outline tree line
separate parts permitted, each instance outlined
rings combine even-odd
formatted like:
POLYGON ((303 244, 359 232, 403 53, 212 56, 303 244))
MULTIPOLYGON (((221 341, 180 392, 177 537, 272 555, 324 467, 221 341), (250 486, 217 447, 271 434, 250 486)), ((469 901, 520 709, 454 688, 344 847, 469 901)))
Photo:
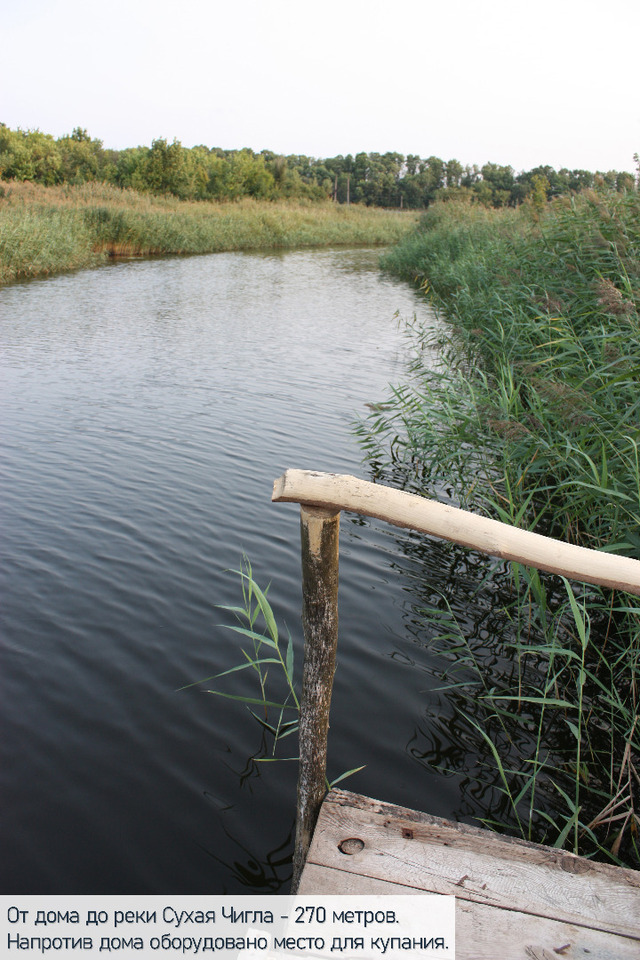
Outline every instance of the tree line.
POLYGON ((492 207, 516 206, 528 198, 540 201, 587 188, 605 188, 622 191, 636 187, 635 176, 628 172, 559 169, 546 165, 517 173, 511 166, 494 163, 463 165, 457 160, 397 153, 365 153, 321 159, 300 155, 284 156, 265 149, 258 153, 250 149, 226 150, 199 145, 187 149, 177 140, 155 139, 150 147, 140 146, 119 150, 107 149, 80 127, 59 139, 38 130, 11 129, 0 123, 0 180, 33 181, 47 186, 98 181, 153 194, 170 195, 186 200, 235 200, 241 198, 327 200, 391 208, 423 209, 436 199, 467 198, 492 207))

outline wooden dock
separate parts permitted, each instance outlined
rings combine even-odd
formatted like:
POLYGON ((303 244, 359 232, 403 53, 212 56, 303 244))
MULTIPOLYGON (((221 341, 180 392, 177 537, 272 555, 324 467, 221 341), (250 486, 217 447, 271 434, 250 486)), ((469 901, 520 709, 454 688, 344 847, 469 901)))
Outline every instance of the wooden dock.
POLYGON ((499 836, 489 831, 444 820, 337 789, 329 793, 322 806, 297 893, 302 895, 439 893, 456 896, 456 960, 640 960, 640 872, 590 861, 560 850, 499 836))

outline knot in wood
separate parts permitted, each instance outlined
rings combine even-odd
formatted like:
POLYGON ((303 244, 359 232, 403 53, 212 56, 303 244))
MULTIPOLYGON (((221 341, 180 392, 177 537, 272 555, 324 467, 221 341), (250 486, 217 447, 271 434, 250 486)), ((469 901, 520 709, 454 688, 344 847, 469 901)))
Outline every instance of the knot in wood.
POLYGON ((349 838, 342 841, 338 846, 340 852, 346 855, 352 855, 361 851, 365 847, 364 841, 358 838, 349 838))
POLYGON ((562 870, 568 873, 579 874, 590 872, 590 867, 589 863, 581 860, 577 857, 569 855, 563 855, 560 860, 560 866, 562 870))

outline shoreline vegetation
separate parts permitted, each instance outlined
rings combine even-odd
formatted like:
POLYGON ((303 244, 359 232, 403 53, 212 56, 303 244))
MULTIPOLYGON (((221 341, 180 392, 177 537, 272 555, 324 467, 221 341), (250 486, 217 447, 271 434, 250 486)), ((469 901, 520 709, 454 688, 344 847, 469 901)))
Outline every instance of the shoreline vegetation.
POLYGON ((515 208, 524 203, 542 204, 587 188, 605 192, 633 190, 637 177, 625 171, 556 170, 547 164, 517 173, 509 164, 464 165, 457 160, 388 152, 317 158, 301 155, 279 155, 270 150, 228 149, 198 145, 187 149, 177 140, 154 139, 151 145, 111 150, 81 127, 58 139, 39 130, 13 130, 0 122, 0 284, 92 266, 111 256, 177 255, 236 250, 288 249, 313 246, 393 244, 414 225, 417 214, 439 200, 470 203, 488 208, 515 208))
MULTIPOLYGON (((407 380, 356 428, 376 478, 530 529, 594 548, 640 558, 640 194, 632 189, 624 193, 590 191, 567 198, 497 211, 465 203, 438 203, 429 208, 419 229, 382 257, 384 268, 417 284, 431 300, 441 321, 431 331, 407 320, 412 361, 407 380)), ((638 868, 640 864, 640 600, 628 594, 573 584, 514 565, 510 572, 495 563, 486 567, 476 592, 502 626, 489 643, 466 633, 445 597, 431 593, 420 612, 430 645, 442 655, 440 681, 450 692, 464 739, 477 749, 476 781, 489 790, 485 821, 496 829, 638 868), (502 619, 493 613, 502 604, 502 619)))
POLYGON ((416 212, 379 209, 360 205, 338 205, 331 202, 240 200, 232 203, 194 202, 146 194, 101 183, 44 187, 27 181, 3 184, 4 195, 0 199, 0 284, 95 266, 113 257, 195 254, 229 251, 274 250, 328 246, 388 245, 396 242, 417 224, 416 212))

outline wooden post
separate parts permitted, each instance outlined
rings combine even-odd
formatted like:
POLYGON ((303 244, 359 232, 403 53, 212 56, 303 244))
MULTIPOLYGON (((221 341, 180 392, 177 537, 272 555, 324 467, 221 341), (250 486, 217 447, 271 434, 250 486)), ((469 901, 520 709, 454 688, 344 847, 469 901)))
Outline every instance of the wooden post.
POLYGON ((296 893, 322 801, 326 792, 326 769, 329 716, 338 637, 338 585, 339 511, 301 504, 302 589, 303 593, 302 617, 304 636, 304 660, 299 732, 300 752, 298 786, 296 834, 293 865, 292 893, 296 893))

